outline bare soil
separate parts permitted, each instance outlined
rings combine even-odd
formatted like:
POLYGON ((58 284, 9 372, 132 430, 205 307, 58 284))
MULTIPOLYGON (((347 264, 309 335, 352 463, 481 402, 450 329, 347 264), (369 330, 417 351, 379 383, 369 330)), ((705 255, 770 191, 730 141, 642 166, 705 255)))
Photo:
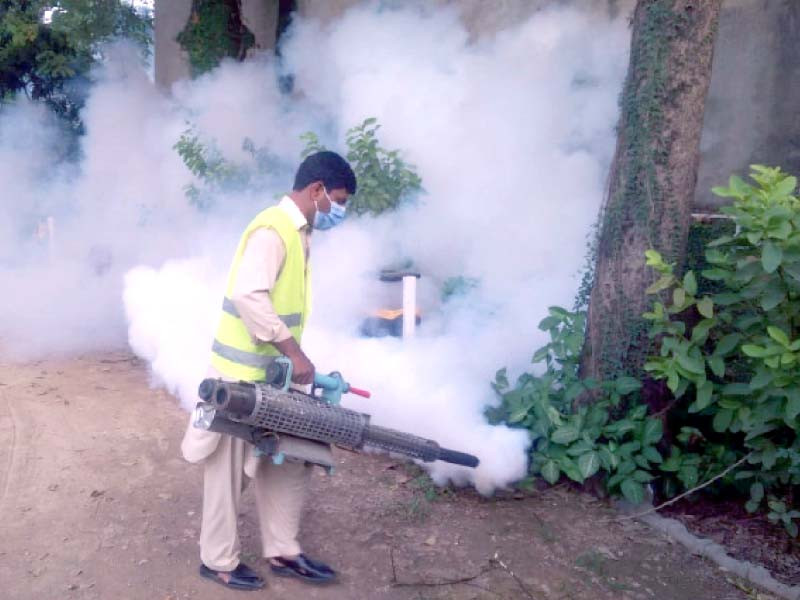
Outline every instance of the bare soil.
POLYGON ((241 524, 245 560, 268 578, 266 590, 249 594, 227 590, 198 576, 198 538, 201 498, 201 468, 181 460, 178 447, 188 417, 167 393, 149 388, 146 369, 125 352, 22 364, 0 363, 0 596, 4 599, 81 599, 204 600, 245 597, 347 599, 591 599, 736 600, 749 597, 723 572, 635 522, 614 520, 616 514, 601 501, 561 488, 527 494, 506 493, 486 499, 469 490, 439 491, 414 467, 386 457, 337 452, 338 472, 331 477, 315 474, 300 538, 307 552, 337 567, 341 581, 327 587, 311 587, 300 582, 271 577, 260 553, 251 493, 246 491, 241 524))

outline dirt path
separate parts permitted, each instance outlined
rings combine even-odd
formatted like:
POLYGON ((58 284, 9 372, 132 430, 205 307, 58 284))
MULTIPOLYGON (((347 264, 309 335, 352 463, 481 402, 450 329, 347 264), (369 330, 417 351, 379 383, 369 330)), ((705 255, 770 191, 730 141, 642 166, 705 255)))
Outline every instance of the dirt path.
MULTIPOLYGON (((146 370, 124 353, 21 365, 0 364, 0 597, 11 599, 70 599, 160 600, 240 598, 244 596, 197 577, 201 470, 180 460, 179 444, 187 416, 167 394, 148 388, 146 370)), ((748 597, 728 582, 724 574, 635 523, 609 521, 613 514, 599 501, 558 489, 523 497, 482 498, 469 491, 439 493, 415 469, 392 460, 338 452, 339 470, 332 478, 316 474, 301 537, 308 552, 330 562, 341 571, 341 583, 320 589, 268 576, 268 590, 245 597, 345 599, 610 599, 615 598, 681 600, 702 598, 735 600, 748 597)), ((258 560, 259 544, 251 494, 246 492, 241 527, 246 560, 267 575, 264 563, 258 560)))

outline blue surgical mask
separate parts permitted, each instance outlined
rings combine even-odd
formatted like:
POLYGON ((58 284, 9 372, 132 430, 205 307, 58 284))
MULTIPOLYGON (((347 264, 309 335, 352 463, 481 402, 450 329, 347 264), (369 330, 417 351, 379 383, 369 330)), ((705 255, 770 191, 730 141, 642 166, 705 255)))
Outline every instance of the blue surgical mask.
POLYGON ((330 204, 330 211, 327 213, 323 213, 317 209, 314 220, 313 229, 322 230, 330 229, 340 224, 345 219, 346 211, 346 207, 345 206, 332 201, 326 190, 323 190, 330 204))

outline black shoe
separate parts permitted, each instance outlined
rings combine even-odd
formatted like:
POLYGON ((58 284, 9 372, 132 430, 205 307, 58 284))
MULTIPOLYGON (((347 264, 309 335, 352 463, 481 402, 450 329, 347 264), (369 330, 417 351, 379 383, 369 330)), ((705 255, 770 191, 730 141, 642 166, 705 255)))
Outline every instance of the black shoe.
POLYGON ((263 579, 253 570, 243 563, 241 563, 232 571, 228 572, 230 577, 227 582, 222 579, 220 575, 222 572, 212 570, 204 564, 201 564, 199 570, 200 575, 227 587, 238 590, 251 591, 263 588, 265 584, 263 579))
POLYGON ((277 565, 271 562, 271 571, 277 575, 296 577, 308 582, 315 583, 327 583, 333 581, 337 576, 336 572, 327 565, 321 562, 312 559, 301 553, 296 559, 288 559, 279 557, 275 557, 270 560, 281 564, 277 565))

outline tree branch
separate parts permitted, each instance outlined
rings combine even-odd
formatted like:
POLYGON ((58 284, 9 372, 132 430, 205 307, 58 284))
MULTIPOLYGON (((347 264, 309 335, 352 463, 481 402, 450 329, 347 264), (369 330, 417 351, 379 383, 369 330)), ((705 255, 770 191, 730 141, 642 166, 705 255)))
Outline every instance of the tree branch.
POLYGON ((610 521, 624 521, 641 517, 650 514, 675 503, 685 497, 708 486, 724 476, 747 460, 753 453, 752 451, 735 463, 729 466, 714 477, 699 485, 690 489, 679 495, 659 505, 642 512, 612 519, 610 521))

